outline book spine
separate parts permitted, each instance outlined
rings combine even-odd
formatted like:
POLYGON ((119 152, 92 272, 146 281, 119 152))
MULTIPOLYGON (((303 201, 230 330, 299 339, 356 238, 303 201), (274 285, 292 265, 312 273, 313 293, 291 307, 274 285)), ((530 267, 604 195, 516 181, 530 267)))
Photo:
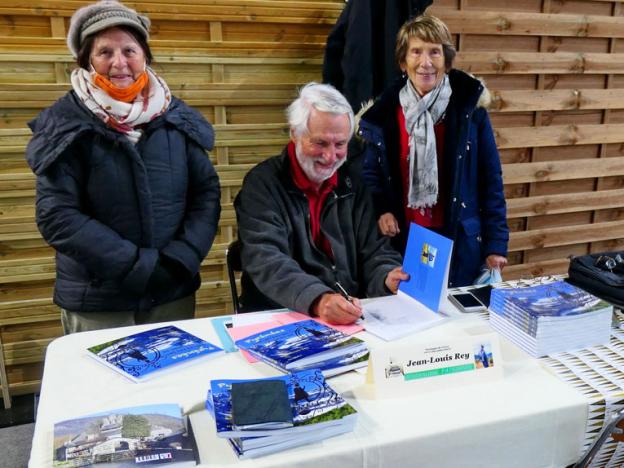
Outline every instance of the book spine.
POLYGON ((501 318, 512 323, 522 331, 534 337, 537 337, 538 327, 538 319, 515 308, 508 302, 504 302, 503 305, 497 304, 491 309, 494 312, 501 318))
POLYGON ((277 361, 262 354, 258 353, 251 349, 246 349, 252 356, 261 361, 285 373, 291 372, 288 370, 277 361))

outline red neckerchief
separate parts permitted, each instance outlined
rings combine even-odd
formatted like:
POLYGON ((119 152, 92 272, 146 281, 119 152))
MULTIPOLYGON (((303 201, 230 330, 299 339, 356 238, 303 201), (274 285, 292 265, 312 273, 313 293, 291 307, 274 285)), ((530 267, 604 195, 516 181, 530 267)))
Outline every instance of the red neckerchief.
POLYGON ((287 147, 291 170, 291 174, 294 183, 306 196, 309 202, 310 222, 310 229, 313 241, 316 246, 332 259, 334 258, 330 242, 321 231, 320 218, 323 205, 328 195, 336 188, 338 180, 337 171, 317 189, 314 183, 310 181, 301 168, 297 160, 295 152, 295 144, 291 141, 287 147))
POLYGON ((401 173, 401 179, 404 195, 404 200, 406 224, 405 228, 408 229, 411 221, 421 226, 437 228, 443 227, 444 221, 444 208, 447 195, 444 173, 444 166, 443 162, 445 126, 444 122, 434 125, 434 129, 436 140, 437 159, 438 169, 438 200, 436 204, 431 207, 423 209, 413 209, 407 207, 407 196, 409 189, 409 165, 407 158, 409 151, 409 136, 405 127, 405 119, 403 111, 400 105, 397 108, 397 117, 399 129, 399 165, 401 173))

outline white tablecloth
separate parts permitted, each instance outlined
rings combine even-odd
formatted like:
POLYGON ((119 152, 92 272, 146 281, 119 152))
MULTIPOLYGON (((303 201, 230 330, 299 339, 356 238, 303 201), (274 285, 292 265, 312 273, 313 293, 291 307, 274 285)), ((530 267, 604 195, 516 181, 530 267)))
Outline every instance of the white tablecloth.
MULTIPOLYGON (((579 459, 587 419, 588 403, 580 393, 542 368, 539 363, 501 338, 505 378, 496 382, 449 387, 442 385, 435 391, 415 391, 412 397, 396 399, 375 399, 362 373, 350 372, 328 380, 360 412, 355 432, 310 445, 252 460, 239 461, 226 441, 215 436, 214 422, 205 410, 192 414, 191 419, 200 451, 202 466, 225 467, 234 465, 326 468, 375 467, 399 468, 407 466, 430 467, 563 467, 579 459)), ((48 467, 52 464, 53 426, 55 422, 105 410, 150 403, 171 402, 187 406, 205 399, 210 380, 216 378, 252 378, 276 375, 277 371, 262 363, 248 364, 239 353, 231 353, 177 370, 140 384, 134 383, 87 356, 85 349, 92 345, 154 327, 150 325, 81 333, 58 338, 48 346, 30 462, 30 468, 48 467)), ((489 330, 488 325, 476 316, 449 322, 400 341, 427 341, 489 330)), ((220 343, 209 319, 173 322, 184 329, 216 344, 220 343)), ((371 347, 383 346, 383 342, 365 333, 360 333, 371 347)))

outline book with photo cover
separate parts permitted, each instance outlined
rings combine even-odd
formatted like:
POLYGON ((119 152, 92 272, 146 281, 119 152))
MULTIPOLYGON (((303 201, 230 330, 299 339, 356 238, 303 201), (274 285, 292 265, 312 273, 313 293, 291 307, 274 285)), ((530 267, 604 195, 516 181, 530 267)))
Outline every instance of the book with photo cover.
POLYGON ((285 372, 292 372, 305 369, 320 368, 326 377, 367 365, 369 353, 367 346, 362 340, 345 334, 338 330, 319 323, 313 320, 305 320, 272 328, 235 342, 240 349, 245 350, 255 357, 285 372))
POLYGON ((493 288, 491 295, 490 309, 502 316, 525 316, 532 320, 541 319, 545 321, 561 321, 568 320, 574 317, 599 312, 605 309, 612 308, 607 302, 567 282, 561 280, 554 282, 527 287, 509 288, 493 288))
POLYGON ((222 351, 222 349, 175 326, 165 326, 130 335, 89 347, 87 351, 90 356, 137 383, 166 371, 188 363, 195 362, 201 357, 213 356, 222 351))
POLYGON ((322 373, 318 368, 266 379, 246 380, 232 380, 224 379, 211 381, 206 402, 206 407, 215 420, 218 437, 227 438, 239 457, 250 458, 321 440, 353 429, 357 418, 357 411, 343 399, 344 398, 328 385, 322 373), (248 429, 235 428, 232 412, 232 389, 236 384, 254 382, 270 382, 273 381, 283 382, 286 386, 292 415, 292 427, 248 429))
POLYGON ((199 461, 198 452, 190 423, 182 414, 181 408, 176 404, 156 404, 116 409, 59 422, 54 425, 53 467, 94 466, 101 467, 127 467, 159 465, 181 467, 195 466, 199 461))
POLYGON ((491 311, 514 324, 517 328, 536 338, 539 330, 543 330, 549 327, 555 327, 560 331, 565 327, 572 327, 580 331, 579 325, 586 321, 585 326, 591 326, 599 321, 609 325, 612 308, 608 303, 585 291, 564 281, 555 282, 528 287, 510 288, 493 288, 490 306, 491 311))

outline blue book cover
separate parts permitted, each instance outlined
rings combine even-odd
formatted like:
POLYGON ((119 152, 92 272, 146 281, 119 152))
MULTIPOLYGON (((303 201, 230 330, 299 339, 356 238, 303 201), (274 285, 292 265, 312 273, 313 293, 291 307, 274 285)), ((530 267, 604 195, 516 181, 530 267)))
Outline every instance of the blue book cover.
POLYGON ((339 424, 344 417, 357 414, 355 409, 350 405, 334 390, 327 383, 320 369, 311 369, 266 379, 237 380, 223 379, 211 381, 206 403, 206 407, 214 416, 218 436, 226 438, 236 438, 240 448, 245 448, 245 441, 249 441, 251 446, 261 446, 261 442, 250 440, 262 437, 281 436, 279 440, 305 432, 315 431, 327 426, 339 424), (293 414, 293 426, 279 429, 235 430, 232 421, 232 406, 231 391, 233 383, 257 381, 258 380, 279 380, 285 382, 293 414))
POLYGON ((360 364, 364 365, 368 358, 368 348, 362 340, 345 334, 338 330, 319 323, 313 320, 299 321, 270 329, 237 341, 236 346, 249 352, 256 357, 285 372, 310 368, 319 368, 331 375, 345 367, 351 368, 360 364))
POLYGON ((490 309, 501 316, 522 317, 530 323, 538 319, 555 319, 581 315, 604 310, 610 307, 608 303, 587 292, 564 281, 556 282, 521 288, 493 288, 491 295, 490 309))
POLYGON ((231 337, 227 331, 227 329, 233 327, 233 321, 231 316, 225 316, 212 319, 211 322, 220 340, 224 350, 227 353, 235 352, 238 351, 231 337))
POLYGON ((440 301, 447 288, 448 273, 453 245, 453 242, 449 239, 414 223, 411 223, 404 257, 403 270, 410 275, 410 280, 402 281, 399 286, 400 291, 421 303, 434 312, 438 312, 440 301))
POLYGON ((175 404, 155 404, 117 409, 59 422, 54 425, 53 460, 53 467, 81 466, 126 467, 141 465, 194 466, 199 459, 194 438, 180 407, 175 404))
POLYGON ((87 349, 90 355, 99 361, 116 370, 137 383, 162 371, 182 364, 200 357, 205 357, 222 351, 222 349, 202 339, 174 326, 165 326, 120 338, 93 346, 87 349))

